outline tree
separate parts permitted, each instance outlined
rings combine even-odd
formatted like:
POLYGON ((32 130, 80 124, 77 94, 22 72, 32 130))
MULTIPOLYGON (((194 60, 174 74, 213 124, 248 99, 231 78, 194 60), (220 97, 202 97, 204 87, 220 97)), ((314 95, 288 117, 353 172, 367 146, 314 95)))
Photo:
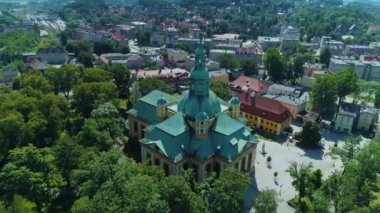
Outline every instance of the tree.
POLYGON ((339 103, 338 106, 340 106, 343 98, 348 95, 355 92, 357 90, 358 86, 358 77, 356 73, 353 69, 347 69, 339 71, 335 76, 336 80, 336 82, 337 94, 339 99, 339 103))
POLYGON ((258 74, 258 70, 257 65, 254 61, 250 60, 242 60, 240 64, 241 64, 241 70, 243 71, 244 75, 249 76, 256 75, 258 74))
POLYGON ((149 93, 154 90, 159 90, 166 93, 172 93, 172 89, 171 86, 162 80, 157 78, 145 78, 140 80, 139 81, 139 87, 142 94, 143 95, 145 95, 149 93))
POLYGON ((70 185, 70 179, 69 179, 71 171, 79 166, 79 161, 81 153, 81 150, 84 148, 78 144, 74 139, 65 133, 62 133, 60 137, 56 142, 56 143, 52 148, 56 164, 62 173, 63 176, 68 183, 69 187, 70 185))
POLYGON ((231 54, 222 54, 219 58, 220 66, 223 68, 228 69, 232 71, 239 67, 239 60, 238 60, 231 54))
POLYGON ((339 157, 342 161, 345 164, 349 162, 351 160, 355 159, 360 150, 360 145, 361 139, 358 135, 358 137, 347 137, 343 146, 344 147, 332 147, 329 154, 333 156, 339 156, 339 157))
POLYGON ((130 93, 129 88, 131 87, 131 83, 130 72, 127 67, 124 66, 120 64, 114 64, 116 65, 112 65, 109 70, 113 75, 114 82, 116 85, 119 91, 119 97, 124 99, 129 97, 130 93))
POLYGON ((57 197, 61 189, 65 184, 65 182, 55 166, 54 161, 54 157, 49 148, 38 149, 32 145, 27 145, 29 146, 14 149, 10 152, 9 161, 2 169, 0 172, 0 187, 3 197, 7 200, 11 200, 14 195, 18 194, 36 203, 38 212, 41 212, 45 205, 57 197))
POLYGON ((84 67, 89 68, 89 67, 93 67, 93 62, 94 58, 90 52, 87 52, 81 51, 78 56, 78 62, 82 63, 84 67))
POLYGON ((104 40, 100 41, 97 41, 94 43, 93 52, 98 55, 100 55, 104 53, 110 53, 115 51, 115 50, 114 46, 110 40, 104 40))
POLYGON ((66 46, 67 45, 67 41, 68 35, 66 31, 64 31, 60 33, 59 36, 60 42, 62 46, 66 46))
POLYGON ((104 103, 92 111, 90 119, 86 119, 84 125, 82 129, 78 134, 78 138, 81 143, 85 146, 97 147, 101 151, 106 151, 117 141, 123 142, 124 138, 123 134, 125 125, 125 121, 120 117, 118 112, 115 106, 110 103, 104 103))
POLYGON ((270 48, 265 52, 263 61, 266 68, 270 77, 273 81, 278 81, 284 78, 285 76, 286 71, 284 59, 283 58, 278 50, 274 48, 270 48))
POLYGON ((315 213, 316 212, 329 212, 329 210, 331 205, 330 201, 323 193, 323 191, 319 190, 317 190, 313 192, 311 198, 315 213))
POLYGON ((47 80, 43 77, 39 71, 34 71, 32 72, 23 74, 15 78, 14 88, 17 89, 27 88, 29 87, 36 90, 40 91, 44 93, 48 93, 53 91, 53 87, 48 80, 47 80))
POLYGON ((230 92, 227 84, 223 82, 219 81, 212 81, 210 87, 211 90, 219 97, 224 100, 228 101, 230 97, 230 92))
POLYGON ((122 45, 120 49, 120 53, 125 54, 131 53, 130 52, 130 48, 128 44, 124 44, 126 45, 122 45))
POLYGON ((311 102, 314 110, 318 111, 319 112, 323 115, 325 115, 332 111, 334 111, 330 109, 334 109, 336 98, 337 98, 336 81, 335 77, 332 75, 325 75, 317 78, 316 81, 313 86, 311 93, 311 102))
POLYGON ((61 68, 48 68, 45 72, 45 76, 50 82, 54 87, 54 90, 55 94, 63 93, 63 94, 68 100, 71 91, 74 85, 78 83, 80 79, 80 70, 77 66, 69 64, 65 65, 61 68))
POLYGON ((0 212, 14 213, 25 212, 36 212, 36 205, 32 202, 18 195, 14 195, 11 203, 7 208, 1 201, 0 204, 0 212))
POLYGON ((237 170, 232 168, 229 168, 222 171, 218 179, 216 179, 212 185, 210 192, 210 196, 214 199, 209 203, 210 210, 215 213, 222 212, 228 212, 232 213, 236 212, 241 212, 241 207, 244 200, 244 193, 250 184, 250 181, 248 176, 242 173, 237 170))
POLYGON ((304 70, 303 66, 307 60, 306 61, 306 56, 302 55, 296 55, 293 60, 293 73, 294 71, 293 75, 295 78, 299 78, 300 77, 304 74, 304 70))
POLYGON ((176 176, 172 175, 174 176, 169 176, 162 180, 160 184, 160 193, 162 197, 168 204, 171 212, 182 212, 186 213, 195 212, 202 212, 205 207, 204 201, 201 196, 193 192, 190 186, 190 182, 189 182, 182 176, 176 176))
POLYGON ((310 121, 306 121, 303 125, 302 127, 302 131, 300 132, 298 137, 299 137, 303 146, 308 147, 318 147, 318 145, 321 139, 320 128, 318 124, 314 122, 310 121))
POLYGON ((271 190, 267 189, 260 192, 256 199, 254 201, 253 206, 255 210, 255 212, 260 213, 270 213, 275 212, 277 211, 278 203, 277 193, 275 190, 271 190))
POLYGON ((86 69, 85 69, 83 77, 83 82, 89 82, 87 83, 94 82, 110 82, 112 79, 112 73, 100 68, 88 68, 86 69))
POLYGON ((329 48, 323 48, 320 53, 320 62, 321 64, 325 64, 328 68, 329 65, 331 56, 332 56, 329 48))
POLYGON ((290 167, 286 170, 290 175, 293 179, 292 184, 296 189, 299 193, 298 198, 298 202, 300 202, 302 198, 306 197, 310 197, 311 194, 313 189, 313 186, 311 182, 312 174, 311 167, 312 169, 312 164, 301 164, 299 167, 297 163, 292 163, 290 167))
POLYGON ((118 96, 117 92, 117 88, 115 84, 111 82, 93 82, 89 83, 82 83, 74 86, 73 91, 73 105, 77 111, 82 114, 85 118, 89 117, 92 110, 97 106, 103 103, 111 101, 118 96))

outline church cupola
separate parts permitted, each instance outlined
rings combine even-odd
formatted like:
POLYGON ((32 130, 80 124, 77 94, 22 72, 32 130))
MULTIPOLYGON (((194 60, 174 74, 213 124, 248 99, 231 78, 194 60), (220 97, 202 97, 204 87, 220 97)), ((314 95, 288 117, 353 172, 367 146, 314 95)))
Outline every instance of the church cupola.
POLYGON ((240 115, 240 100, 236 97, 232 97, 229 102, 230 107, 231 111, 231 117, 235 119, 239 119, 240 115))
POLYGON ((195 120, 195 134, 197 139, 203 139, 207 138, 208 134, 209 122, 209 116, 204 112, 200 112, 196 115, 195 120))
POLYGON ((157 120, 159 121, 163 121, 165 119, 166 113, 166 104, 168 103, 166 99, 161 95, 161 97, 157 100, 156 105, 157 103, 157 120))

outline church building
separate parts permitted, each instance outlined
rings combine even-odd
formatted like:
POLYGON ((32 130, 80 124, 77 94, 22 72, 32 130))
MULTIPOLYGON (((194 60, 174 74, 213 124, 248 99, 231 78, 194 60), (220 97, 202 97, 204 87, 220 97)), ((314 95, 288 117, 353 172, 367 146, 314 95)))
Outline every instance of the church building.
POLYGON ((227 103, 215 95, 210 89, 210 76, 205 64, 206 55, 201 38, 195 54, 195 64, 190 74, 190 88, 179 97, 155 90, 140 99, 128 113, 130 134, 138 138, 140 142, 142 160, 155 165, 161 166, 167 174, 179 174, 182 170, 193 169, 198 180, 205 178, 211 172, 220 173, 224 168, 233 167, 245 172, 253 171, 257 142, 257 138, 251 134, 251 129, 245 124, 240 112, 240 100, 234 97, 227 103))

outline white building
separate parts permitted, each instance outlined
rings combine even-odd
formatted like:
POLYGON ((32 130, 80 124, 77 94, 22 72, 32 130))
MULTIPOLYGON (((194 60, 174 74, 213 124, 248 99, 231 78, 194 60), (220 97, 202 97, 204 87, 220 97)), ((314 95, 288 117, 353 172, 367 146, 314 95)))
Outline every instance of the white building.
POLYGON ((298 43, 300 39, 300 33, 299 29, 295 28, 291 26, 289 26, 281 30, 281 49, 284 50, 289 49, 293 49, 297 48, 298 43))
POLYGON ((378 114, 376 109, 366 107, 362 107, 362 108, 360 111, 360 115, 358 120, 357 127, 358 130, 369 131, 373 126, 378 117, 378 114))
POLYGON ((186 64, 186 58, 188 55, 189 54, 185 51, 180 49, 167 49, 168 59, 170 62, 175 64, 180 67, 184 67, 186 64))
POLYGON ((339 110, 335 123, 335 130, 347 133, 351 133, 354 129, 356 127, 357 119, 359 116, 360 106, 353 104, 351 104, 343 103, 340 109, 339 110))

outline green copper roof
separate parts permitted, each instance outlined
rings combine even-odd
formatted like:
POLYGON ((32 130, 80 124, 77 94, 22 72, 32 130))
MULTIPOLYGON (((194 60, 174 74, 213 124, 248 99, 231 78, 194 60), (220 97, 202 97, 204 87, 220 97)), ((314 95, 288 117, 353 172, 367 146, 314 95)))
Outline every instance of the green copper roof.
POLYGON ((182 96, 182 98, 179 103, 178 106, 178 111, 184 113, 184 114, 193 118, 200 112, 205 112, 210 118, 214 117, 221 112, 221 106, 219 100, 219 98, 211 91, 209 91, 209 95, 205 96, 198 96, 190 95, 189 92, 185 92, 182 96))
POLYGON ((164 121, 156 125, 156 127, 169 134, 173 136, 176 136, 188 130, 188 128, 183 117, 183 114, 181 113, 176 113, 176 114, 164 121))
POLYGON ((168 104, 176 102, 179 99, 176 97, 161 91, 157 90, 154 90, 148 94, 144 96, 140 99, 139 100, 154 106, 157 106, 157 101, 162 98, 166 99, 166 100, 168 104))
POLYGON ((230 135, 235 132, 239 130, 243 130, 245 127, 245 125, 233 119, 227 115, 223 113, 217 117, 217 118, 215 123, 213 127, 213 130, 222 134, 226 135, 230 135))
POLYGON ((157 104, 158 100, 162 98, 166 99, 168 105, 175 103, 178 99, 178 97, 162 92, 158 90, 155 90, 144 96, 134 105, 132 109, 127 112, 131 114, 132 114, 142 119, 151 123, 152 124, 157 123, 157 104))

